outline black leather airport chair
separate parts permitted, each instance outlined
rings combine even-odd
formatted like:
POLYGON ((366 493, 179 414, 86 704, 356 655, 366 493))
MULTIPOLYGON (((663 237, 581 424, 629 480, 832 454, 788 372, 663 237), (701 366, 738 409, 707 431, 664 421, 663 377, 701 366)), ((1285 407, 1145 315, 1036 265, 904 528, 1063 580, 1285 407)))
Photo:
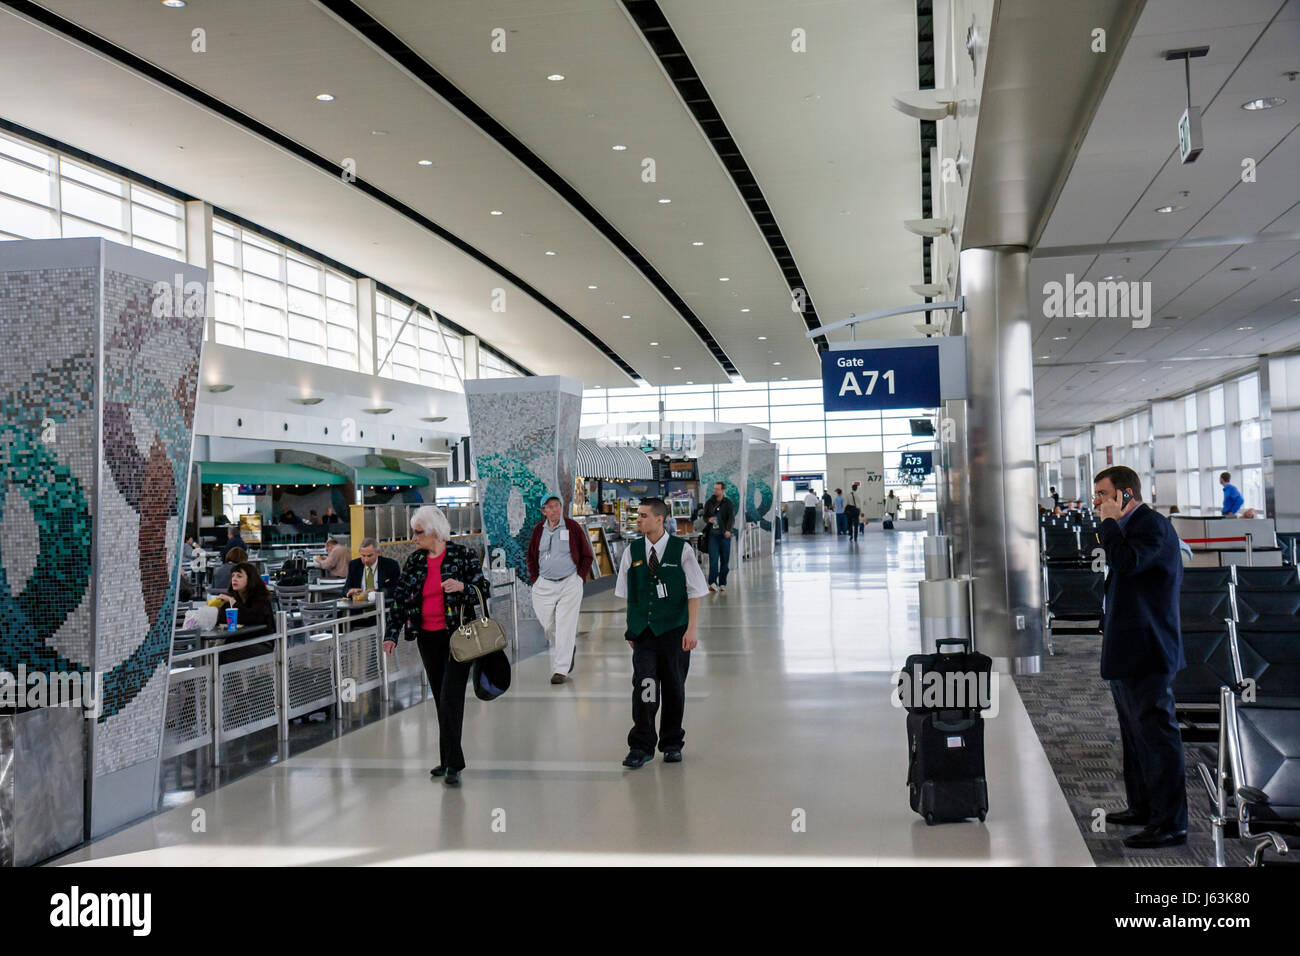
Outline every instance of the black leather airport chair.
POLYGON ((1081 622, 1093 625, 1086 630, 1100 631, 1100 624, 1104 613, 1105 575, 1103 571, 1094 571, 1089 567, 1063 567, 1049 564, 1045 569, 1045 593, 1047 597, 1047 625, 1050 630, 1058 622, 1081 622))
POLYGON ((1274 629, 1300 632, 1300 587, 1239 587, 1234 591, 1237 611, 1237 620, 1256 629, 1274 629))
POLYGON ((1300 762, 1300 699, 1250 703, 1238 699, 1229 686, 1220 690, 1220 730, 1217 766, 1213 772, 1202 762, 1197 768, 1210 795, 1216 866, 1226 866, 1224 838, 1240 838, 1253 844, 1251 854, 1244 860, 1250 866, 1264 865, 1268 849, 1285 858, 1290 852, 1290 843, 1300 837, 1300 775, 1293 770, 1300 762))
POLYGON ((1236 677, 1232 659, 1229 621, 1219 620, 1217 629, 1184 630, 1182 636, 1187 666, 1176 674, 1173 684, 1177 719, 1184 742, 1211 743, 1218 738, 1219 692, 1222 686, 1236 687, 1236 677))
POLYGON ((1073 528, 1048 528, 1042 530, 1042 547, 1044 560, 1048 564, 1076 566, 1082 562, 1084 556, 1080 553, 1078 536, 1073 528))
POLYGON ((1258 567, 1235 565, 1230 569, 1234 576, 1234 582, 1239 589, 1274 588, 1300 588, 1300 581, 1295 567, 1258 567))
POLYGON ((1284 564, 1295 568, 1300 560, 1300 533, 1292 532, 1277 532, 1276 537, 1281 550, 1284 564))
POLYGON ((1246 623, 1233 623, 1230 627, 1230 651, 1233 664, 1235 682, 1248 702, 1282 698, 1300 698, 1300 630, 1257 629, 1246 623))
POLYGON ((1229 588, 1217 589, 1189 590, 1184 586, 1179 595, 1181 631, 1185 634, 1198 631, 1218 631, 1224 628, 1224 620, 1236 618, 1233 596, 1229 588))

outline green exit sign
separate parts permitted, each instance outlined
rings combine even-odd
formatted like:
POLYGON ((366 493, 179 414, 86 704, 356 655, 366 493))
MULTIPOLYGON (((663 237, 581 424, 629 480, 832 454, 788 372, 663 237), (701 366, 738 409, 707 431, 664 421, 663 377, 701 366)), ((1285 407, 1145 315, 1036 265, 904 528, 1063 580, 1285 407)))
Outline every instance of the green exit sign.
POLYGON ((1178 125, 1178 130, 1181 164, 1188 164, 1194 162, 1199 156, 1203 149, 1201 118, 1201 108, 1189 106, 1181 116, 1178 125))

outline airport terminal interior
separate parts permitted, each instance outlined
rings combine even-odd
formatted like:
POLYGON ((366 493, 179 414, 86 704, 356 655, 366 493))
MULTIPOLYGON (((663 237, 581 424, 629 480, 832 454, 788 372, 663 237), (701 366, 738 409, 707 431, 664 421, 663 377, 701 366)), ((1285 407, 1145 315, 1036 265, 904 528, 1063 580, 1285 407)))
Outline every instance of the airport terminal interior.
POLYGON ((791 865, 1235 868, 1289 864, 1300 845, 1300 0, 0 0, 0 866, 791 865))

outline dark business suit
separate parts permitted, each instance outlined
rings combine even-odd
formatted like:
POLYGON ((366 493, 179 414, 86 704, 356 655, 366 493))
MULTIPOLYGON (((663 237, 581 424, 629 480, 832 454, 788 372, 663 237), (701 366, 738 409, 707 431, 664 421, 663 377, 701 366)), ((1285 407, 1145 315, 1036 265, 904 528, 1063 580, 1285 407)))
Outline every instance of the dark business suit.
POLYGON ((1170 522, 1142 503, 1122 523, 1109 518, 1100 525, 1100 538, 1109 564, 1101 660, 1101 677, 1111 682, 1121 731, 1128 807, 1146 817, 1149 825, 1185 831, 1187 820, 1184 750, 1175 715, 1172 685, 1175 674, 1186 666, 1180 633, 1179 594, 1183 573, 1178 537, 1170 522))
MULTIPOLYGON (((394 559, 380 555, 376 561, 375 577, 376 589, 384 592, 385 600, 391 602, 394 589, 401 576, 401 565, 394 559)), ((358 556, 349 562, 344 592, 362 588, 366 570, 363 562, 358 556)))

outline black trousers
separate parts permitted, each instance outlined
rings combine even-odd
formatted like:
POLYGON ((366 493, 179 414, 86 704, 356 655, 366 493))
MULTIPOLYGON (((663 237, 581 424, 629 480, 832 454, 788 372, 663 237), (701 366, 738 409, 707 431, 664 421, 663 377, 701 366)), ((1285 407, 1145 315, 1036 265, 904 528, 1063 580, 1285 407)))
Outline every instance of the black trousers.
POLYGON ((1174 674, 1156 674, 1141 678, 1113 680, 1111 684, 1120 726, 1123 751, 1123 768, 1128 807, 1146 816, 1150 825, 1186 830, 1188 817, 1184 748, 1177 724, 1172 686, 1174 674))
POLYGON ((681 750, 684 744, 683 718, 685 701, 684 686, 688 674, 690 654, 681 648, 685 627, 680 627, 657 636, 648 628, 635 638, 633 644, 633 711, 634 725, 628 736, 629 748, 653 754, 657 741, 660 751, 681 750), (656 734, 655 719, 662 699, 663 708, 659 733, 656 734))
POLYGON ((860 509, 851 506, 847 506, 845 511, 849 534, 851 540, 857 540, 859 532, 860 514, 860 509))
POLYGON ((802 533, 806 535, 813 534, 816 520, 816 507, 805 506, 802 525, 802 533))
POLYGON ((459 771, 466 766, 461 744, 466 689, 473 662, 457 662, 450 656, 449 647, 450 631, 427 631, 422 629, 417 632, 417 644, 435 700, 435 705, 439 724, 440 764, 446 768, 459 771))

